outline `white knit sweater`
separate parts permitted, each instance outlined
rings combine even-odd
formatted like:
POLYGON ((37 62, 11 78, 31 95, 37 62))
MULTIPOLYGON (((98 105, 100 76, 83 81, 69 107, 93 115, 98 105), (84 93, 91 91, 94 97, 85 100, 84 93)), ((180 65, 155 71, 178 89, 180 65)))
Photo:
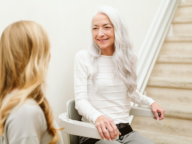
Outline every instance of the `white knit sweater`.
MULTIPOLYGON (((97 90, 96 92, 94 86, 93 86, 91 73, 92 75, 93 67, 91 61, 92 56, 89 54, 88 50, 82 50, 77 53, 75 58, 74 75, 75 98, 76 106, 75 106, 79 113, 82 117, 82 121, 94 123, 99 116, 104 115, 113 119, 116 124, 121 123, 127 123, 128 121, 129 113, 131 105, 131 99, 128 95, 128 90, 126 86, 122 80, 118 79, 114 79, 115 71, 115 66, 112 60, 112 56, 107 56, 101 55, 98 60, 98 74, 96 78, 97 90)), ((141 97, 136 100, 133 101, 135 102, 149 106, 155 101, 150 98, 146 96, 136 92, 132 93, 139 97, 141 97)))

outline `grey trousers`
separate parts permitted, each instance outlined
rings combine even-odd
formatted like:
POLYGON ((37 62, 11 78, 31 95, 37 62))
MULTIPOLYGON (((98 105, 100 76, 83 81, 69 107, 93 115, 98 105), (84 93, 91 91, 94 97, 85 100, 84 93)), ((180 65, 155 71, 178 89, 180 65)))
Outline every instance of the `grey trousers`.
POLYGON ((125 135, 120 139, 112 141, 105 140, 101 140, 95 143, 96 144, 154 144, 153 142, 141 135, 137 132, 136 131, 132 131, 134 132, 131 132, 125 135))

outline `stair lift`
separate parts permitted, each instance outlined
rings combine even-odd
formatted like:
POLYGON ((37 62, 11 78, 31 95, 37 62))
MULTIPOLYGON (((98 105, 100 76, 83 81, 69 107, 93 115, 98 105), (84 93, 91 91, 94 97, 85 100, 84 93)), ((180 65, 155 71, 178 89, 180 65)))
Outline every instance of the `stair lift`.
MULTIPOLYGON (((78 140, 79 142, 78 136, 82 136, 87 137, 98 139, 102 139, 99 134, 94 124, 86 123, 81 121, 81 116, 80 116, 75 108, 75 100, 73 99, 74 100, 69 100, 67 103, 67 112, 60 114, 59 117, 60 123, 59 121, 59 126, 65 128, 65 129, 61 131, 69 134, 70 144, 79 144, 78 140)), ((136 107, 132 106, 130 111, 130 115, 139 116, 151 117, 155 117, 153 113, 150 108, 136 107)))

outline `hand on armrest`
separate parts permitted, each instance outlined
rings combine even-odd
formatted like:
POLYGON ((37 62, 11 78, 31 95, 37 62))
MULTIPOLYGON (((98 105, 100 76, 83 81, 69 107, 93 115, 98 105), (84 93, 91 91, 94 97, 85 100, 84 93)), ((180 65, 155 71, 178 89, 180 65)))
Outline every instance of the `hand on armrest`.
POLYGON ((155 102, 151 104, 151 109, 155 116, 154 119, 159 120, 163 120, 164 118, 164 116, 165 110, 161 107, 155 102))
POLYGON ((114 122, 111 118, 108 118, 102 115, 103 116, 100 116, 96 119, 95 124, 99 133, 103 140, 104 139, 113 140, 117 137, 118 134, 118 132, 120 136, 120 133, 118 131, 117 127, 114 122))

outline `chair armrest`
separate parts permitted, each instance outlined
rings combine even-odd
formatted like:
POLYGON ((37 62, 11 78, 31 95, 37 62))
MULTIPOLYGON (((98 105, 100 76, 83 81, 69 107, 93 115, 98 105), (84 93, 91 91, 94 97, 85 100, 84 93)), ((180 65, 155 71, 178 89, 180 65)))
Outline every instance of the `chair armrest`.
POLYGON ((137 107, 133 106, 132 106, 130 111, 130 115, 139 116, 151 117, 155 117, 155 115, 153 113, 150 108, 137 107))
MULTIPOLYGON (((69 134, 81 136, 93 138, 98 139, 103 139, 100 136, 100 135, 97 129, 94 124, 87 123, 80 121, 73 120, 68 118, 67 113, 63 113, 59 115, 60 122, 59 123, 60 126, 65 128, 65 129, 61 131, 69 134)), ((115 138, 118 139, 118 138, 119 137, 115 138)))

